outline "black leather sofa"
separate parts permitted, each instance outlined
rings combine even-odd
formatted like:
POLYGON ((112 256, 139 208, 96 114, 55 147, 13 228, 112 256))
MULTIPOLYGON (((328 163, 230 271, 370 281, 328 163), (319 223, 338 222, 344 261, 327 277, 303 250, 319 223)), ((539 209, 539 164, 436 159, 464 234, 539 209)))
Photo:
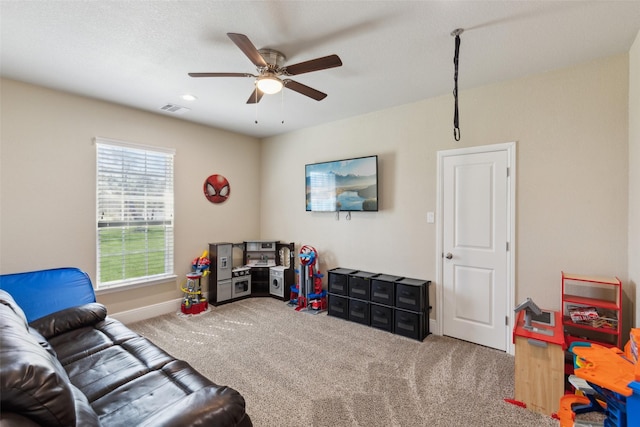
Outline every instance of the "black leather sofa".
POLYGON ((95 302, 67 308, 29 322, 23 311, 8 292, 0 289, 0 426, 74 426, 81 427, 104 426, 252 426, 251 420, 245 410, 245 400, 235 389, 217 385, 200 374, 186 362, 174 358, 148 340, 136 334, 120 322, 107 316, 105 306, 95 302))

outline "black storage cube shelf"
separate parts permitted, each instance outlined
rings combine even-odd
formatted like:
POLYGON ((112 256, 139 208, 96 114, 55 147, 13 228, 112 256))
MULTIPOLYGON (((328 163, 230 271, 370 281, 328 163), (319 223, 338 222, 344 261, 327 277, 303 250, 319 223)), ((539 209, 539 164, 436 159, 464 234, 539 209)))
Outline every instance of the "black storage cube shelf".
POLYGON ((374 302, 390 306, 394 306, 395 300, 395 282, 402 279, 401 277, 383 274, 379 274, 371 280, 371 301, 374 302))
POLYGON ((429 301, 428 288, 430 281, 406 278, 384 274, 378 274, 343 268, 336 268, 328 271, 328 315, 337 317, 369 326, 421 341, 429 334, 429 301))
POLYGON ((363 272, 359 271, 350 275, 348 281, 349 293, 350 298, 356 298, 362 300, 368 301, 370 298, 371 278, 377 275, 375 273, 363 272))
POLYGON ((345 319, 349 319, 349 302, 348 298, 332 294, 328 294, 328 315, 339 317, 345 319))
POLYGON ((406 278, 396 281, 395 307, 418 312, 422 312, 428 309, 428 290, 427 285, 428 281, 406 278))
POLYGON ((348 295, 348 279, 349 275, 357 272, 357 270, 346 269, 342 268, 335 268, 328 272, 329 276, 328 281, 328 292, 331 293, 341 295, 348 295))
POLYGON ((366 325, 370 325, 370 319, 369 304, 368 302, 355 299, 349 299, 349 320, 355 322, 360 323, 366 325))
POLYGON ((422 341, 429 333, 428 326, 428 319, 425 313, 407 311, 399 309, 395 309, 394 333, 396 334, 422 341))
POLYGON ((394 310, 392 307, 371 303, 370 306, 370 314, 371 326, 391 332, 393 331, 394 324, 393 319, 394 310))

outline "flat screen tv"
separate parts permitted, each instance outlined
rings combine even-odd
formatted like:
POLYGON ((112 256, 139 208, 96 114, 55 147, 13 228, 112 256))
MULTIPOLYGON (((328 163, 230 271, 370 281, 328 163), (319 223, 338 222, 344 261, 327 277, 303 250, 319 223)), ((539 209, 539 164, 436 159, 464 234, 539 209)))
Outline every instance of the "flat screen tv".
POLYGON ((378 211, 378 160, 377 155, 371 156, 310 164, 305 165, 306 199, 306 211, 378 211))

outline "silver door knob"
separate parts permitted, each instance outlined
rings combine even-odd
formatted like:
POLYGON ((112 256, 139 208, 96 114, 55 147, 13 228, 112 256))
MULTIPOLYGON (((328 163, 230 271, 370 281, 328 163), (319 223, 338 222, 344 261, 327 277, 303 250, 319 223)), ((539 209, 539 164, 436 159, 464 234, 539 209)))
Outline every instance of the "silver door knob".
POLYGON ((452 252, 451 254, 450 252, 446 254, 446 258, 448 259, 452 259, 453 257, 452 252))

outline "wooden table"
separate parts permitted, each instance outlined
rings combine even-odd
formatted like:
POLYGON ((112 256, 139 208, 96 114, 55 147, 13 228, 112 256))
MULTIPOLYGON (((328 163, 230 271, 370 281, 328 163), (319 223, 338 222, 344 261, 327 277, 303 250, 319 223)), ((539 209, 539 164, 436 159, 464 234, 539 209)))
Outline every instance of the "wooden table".
POLYGON ((558 412, 560 399, 564 393, 564 353, 566 348, 562 323, 562 317, 560 312, 551 312, 555 320, 555 326, 544 326, 538 323, 533 322, 534 330, 524 329, 524 311, 519 311, 513 333, 515 347, 515 399, 526 404, 528 410, 548 415, 558 412), (549 331, 548 334, 542 331, 549 331))

